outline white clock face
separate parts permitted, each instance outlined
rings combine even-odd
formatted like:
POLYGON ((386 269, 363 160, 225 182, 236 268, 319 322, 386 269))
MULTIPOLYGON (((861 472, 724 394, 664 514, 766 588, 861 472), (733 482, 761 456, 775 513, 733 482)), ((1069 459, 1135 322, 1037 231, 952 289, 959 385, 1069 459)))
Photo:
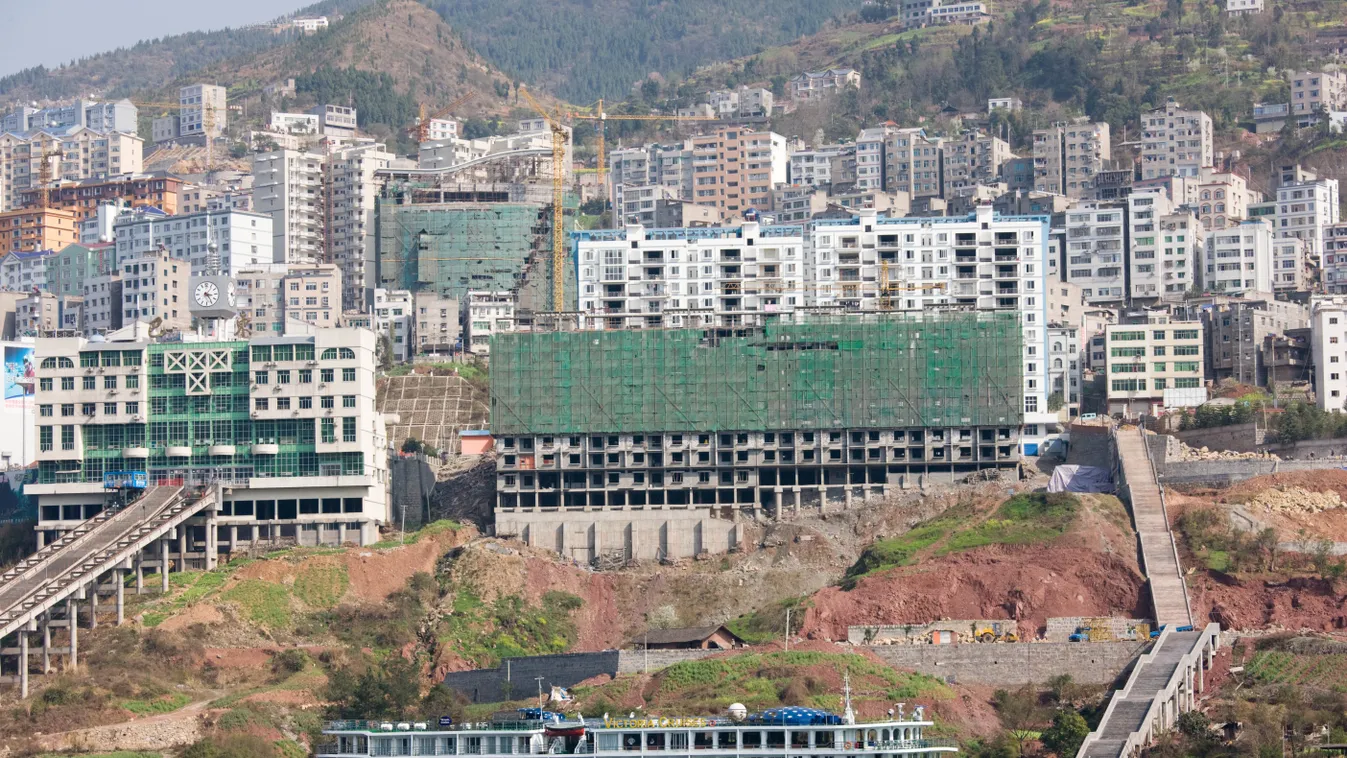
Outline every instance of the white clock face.
POLYGON ((227 303, 231 308, 235 306, 236 302, 236 292, 234 282, 231 280, 228 285, 227 292, 227 303))
POLYGON ((212 282, 206 281, 199 284, 195 290, 195 299, 200 306, 211 307, 219 300, 219 288, 212 282))

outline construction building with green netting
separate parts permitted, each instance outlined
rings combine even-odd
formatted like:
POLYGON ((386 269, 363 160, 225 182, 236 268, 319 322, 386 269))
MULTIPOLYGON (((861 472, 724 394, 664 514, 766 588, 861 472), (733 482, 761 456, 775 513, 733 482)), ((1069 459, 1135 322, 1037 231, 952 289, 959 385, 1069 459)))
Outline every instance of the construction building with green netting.
POLYGON ((743 520, 801 510, 834 508, 932 480, 946 481, 984 470, 1018 467, 1023 409, 1022 330, 1017 312, 932 309, 920 312, 833 315, 803 312, 785 315, 744 336, 723 336, 697 329, 527 332, 498 334, 491 345, 491 425, 497 451, 496 530, 581 560, 672 558, 727 551, 738 544, 743 520))

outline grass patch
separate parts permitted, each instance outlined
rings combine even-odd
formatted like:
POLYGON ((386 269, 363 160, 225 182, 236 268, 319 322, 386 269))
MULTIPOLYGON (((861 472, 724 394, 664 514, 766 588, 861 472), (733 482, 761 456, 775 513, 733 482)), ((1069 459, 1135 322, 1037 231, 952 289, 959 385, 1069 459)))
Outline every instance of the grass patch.
POLYGON ((276 584, 256 579, 249 579, 241 582, 223 594, 222 599, 236 603, 245 615, 253 621, 269 628, 278 628, 288 626, 291 620, 290 598, 284 588, 276 584))
POLYGON ((170 613, 159 611, 147 611, 142 616, 143 624, 148 628, 153 628, 163 623, 169 617, 170 613))
POLYGON ((1023 493, 1015 496, 1003 503, 989 519, 953 534, 937 553, 942 555, 994 544, 1032 544, 1048 542, 1064 533, 1077 516, 1080 506, 1079 498, 1066 493, 1023 493))
POLYGON ((407 533, 402 538, 382 540, 367 547, 371 549, 386 549, 415 544, 421 539, 450 531, 456 531, 463 528, 459 522, 449 519, 443 519, 426 524, 415 532, 407 533))
POLYGON ((481 667, 495 666, 504 658, 567 652, 575 642, 577 629, 570 615, 583 604, 579 597, 563 592, 552 591, 545 594, 537 607, 518 596, 502 596, 490 605, 482 601, 469 589, 461 589, 454 595, 452 614, 445 617, 439 636, 440 641, 451 646, 459 656, 475 662, 481 667))
POLYGON ((758 645, 780 638, 785 629, 786 613, 788 609, 793 613, 792 625, 797 626, 804 619, 802 611, 806 598, 800 597, 786 599, 764 608, 737 617, 726 622, 726 628, 749 644, 758 645))
POLYGON ((965 506, 959 506, 914 527, 903 535, 873 542, 847 571, 840 586, 849 590, 863 577, 894 568, 913 564, 920 552, 936 546, 936 555, 943 555, 993 544, 1031 544, 1051 541, 1065 532, 1075 520, 1081 507, 1081 501, 1073 495, 1062 493, 1023 493, 1010 498, 999 506, 989 519, 979 523, 971 523, 975 517, 974 510, 965 506))
POLYGON ((1207 568, 1216 571, 1227 572, 1230 567, 1230 557, 1228 551, 1218 550, 1207 550, 1205 555, 1201 556, 1207 568))
POLYGON ((293 740, 284 739, 273 742, 280 754, 281 758, 306 758, 309 754, 308 750, 293 740))
POLYGON ((181 692, 147 700, 128 700, 122 702, 121 707, 126 710, 138 715, 149 715, 173 712, 185 706, 191 702, 191 697, 181 692))
POLYGON ((293 588, 294 595, 308 606, 315 608, 331 608, 339 602, 349 587, 349 578, 345 566, 340 564, 322 563, 305 567, 296 578, 293 588))

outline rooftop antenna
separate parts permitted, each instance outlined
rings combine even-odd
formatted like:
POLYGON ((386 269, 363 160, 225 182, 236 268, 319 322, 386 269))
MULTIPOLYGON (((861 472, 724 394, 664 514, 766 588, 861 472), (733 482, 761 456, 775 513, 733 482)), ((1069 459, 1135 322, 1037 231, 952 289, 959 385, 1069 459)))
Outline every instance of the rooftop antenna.
POLYGON ((849 683, 849 671, 844 673, 844 684, 843 688, 844 698, 844 707, 843 720, 846 725, 854 725, 856 722, 856 715, 854 711, 851 699, 851 689, 849 683))

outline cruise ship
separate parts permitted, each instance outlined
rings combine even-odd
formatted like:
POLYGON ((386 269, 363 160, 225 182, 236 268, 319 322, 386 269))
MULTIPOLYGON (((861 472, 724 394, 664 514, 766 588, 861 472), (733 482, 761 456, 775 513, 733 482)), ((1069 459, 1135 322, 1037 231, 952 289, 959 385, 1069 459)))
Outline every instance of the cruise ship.
POLYGON ((724 717, 665 717, 653 715, 591 718, 531 708, 500 712, 485 722, 451 724, 447 718, 435 725, 419 722, 341 721, 328 723, 323 731, 326 741, 314 750, 318 758, 467 755, 480 756, 515 756, 525 754, 575 754, 634 758, 639 755, 666 758, 797 758, 857 756, 872 758, 939 758, 959 752, 955 740, 924 737, 924 731, 934 725, 919 705, 908 715, 900 702, 884 721, 862 722, 856 719, 847 694, 843 716, 808 708, 786 707, 749 715, 743 705, 733 705, 724 717))

